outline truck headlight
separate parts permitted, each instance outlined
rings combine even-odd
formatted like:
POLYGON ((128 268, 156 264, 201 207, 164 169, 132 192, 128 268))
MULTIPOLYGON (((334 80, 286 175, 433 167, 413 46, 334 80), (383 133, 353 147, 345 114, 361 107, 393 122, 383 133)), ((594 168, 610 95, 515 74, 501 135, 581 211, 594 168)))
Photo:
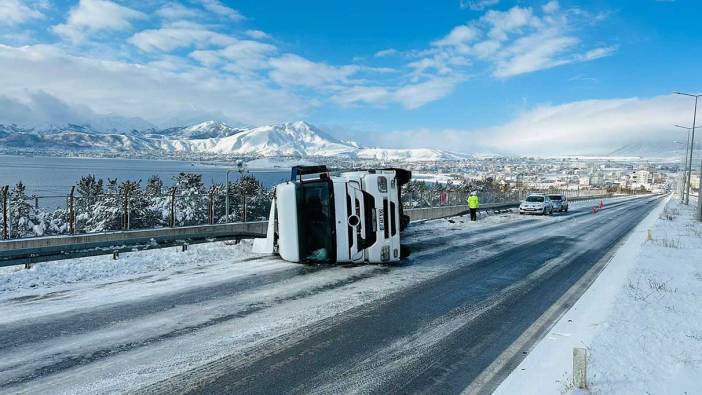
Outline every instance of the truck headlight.
POLYGON ((390 246, 388 245, 386 245, 382 247, 381 252, 381 260, 384 261, 389 261, 390 257, 390 246))
POLYGON ((384 193, 388 192, 387 191, 387 178, 383 176, 379 176, 377 179, 378 187, 379 192, 384 193))

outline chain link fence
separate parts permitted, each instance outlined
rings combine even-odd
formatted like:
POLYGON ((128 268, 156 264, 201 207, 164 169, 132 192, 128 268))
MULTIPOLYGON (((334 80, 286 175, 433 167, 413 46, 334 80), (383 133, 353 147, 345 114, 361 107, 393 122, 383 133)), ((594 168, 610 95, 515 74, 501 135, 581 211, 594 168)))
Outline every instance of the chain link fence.
MULTIPOLYGON (((201 183, 190 183, 177 187, 152 189, 139 187, 139 183, 127 181, 120 184, 113 183, 103 192, 82 194, 77 191, 81 188, 71 187, 65 195, 28 196, 23 185, 19 184, 12 188, 8 186, 0 187, 0 240, 59 235, 81 234, 128 230, 228 223, 265 220, 268 216, 272 199, 272 191, 252 177, 230 183, 228 194, 226 185, 218 184, 206 189, 201 183)), ((91 188, 83 188, 88 193, 91 188)), ((93 188, 97 191, 103 188, 93 188)))

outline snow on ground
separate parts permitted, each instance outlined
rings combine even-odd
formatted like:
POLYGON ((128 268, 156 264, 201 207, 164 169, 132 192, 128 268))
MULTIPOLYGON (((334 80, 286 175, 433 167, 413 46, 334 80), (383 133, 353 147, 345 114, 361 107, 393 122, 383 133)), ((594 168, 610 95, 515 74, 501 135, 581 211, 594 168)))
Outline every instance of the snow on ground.
POLYGON ((660 205, 635 229, 594 283, 575 305, 556 324, 528 356, 497 389, 496 394, 551 394, 578 393, 571 385, 572 347, 586 347, 589 354, 588 377, 591 394, 699 394, 702 387, 702 278, 702 224, 694 220, 694 205, 686 206, 671 199, 666 205, 660 205))
POLYGON ((181 252, 181 247, 121 253, 117 260, 112 259, 112 255, 106 255, 49 262, 35 264, 28 270, 21 266, 15 266, 0 268, 0 295, 6 296, 10 293, 49 288, 81 282, 94 283, 105 281, 117 281, 138 276, 143 274, 166 273, 204 265, 208 262, 232 262, 250 257, 251 240, 246 240, 236 245, 226 242, 220 242, 192 245, 187 252, 181 252))
MULTIPOLYGON (((176 295, 189 288, 215 288, 221 284, 272 274, 281 278, 270 284, 263 283, 241 294, 222 296, 190 303, 178 303, 169 308, 143 317, 139 315, 83 334, 64 335, 24 346, 6 354, 0 362, 0 383, 3 376, 20 376, 50 363, 77 355, 91 355, 105 349, 118 349, 126 344, 146 344, 92 363, 32 381, 19 390, 30 393, 72 391, 95 392, 124 392, 231 354, 242 356, 271 351, 284 346, 275 342, 281 333, 289 334, 289 340, 310 334, 296 329, 321 330, 331 324, 330 318, 451 270, 458 262, 435 259, 412 265, 426 255, 449 246, 459 248, 472 242, 491 238, 479 231, 514 221, 523 221, 538 226, 540 221, 571 221, 575 227, 580 221, 568 216, 540 217, 523 217, 513 212, 484 216, 475 224, 462 217, 413 224, 407 239, 448 235, 456 236, 446 244, 414 253, 408 264, 389 269, 379 265, 310 267, 285 262, 272 257, 257 257, 249 254, 250 244, 234 246, 223 243, 215 243, 191 246, 186 253, 176 248, 122 254, 116 262, 109 256, 86 258, 39 264, 30 270, 15 270, 1 274, 0 324, 62 316, 110 306, 138 306, 152 295, 176 295), (182 332, 184 335, 156 342, 152 340, 182 332), (200 327, 196 332, 188 332, 187 328, 200 327)), ((476 250, 466 261, 477 260, 497 252, 500 248, 476 250)), ((534 238, 533 232, 519 232, 509 239, 515 244, 534 238)), ((500 232, 510 232, 510 226, 505 226, 500 232)), ((563 228, 553 228, 552 232, 562 232, 563 228)))

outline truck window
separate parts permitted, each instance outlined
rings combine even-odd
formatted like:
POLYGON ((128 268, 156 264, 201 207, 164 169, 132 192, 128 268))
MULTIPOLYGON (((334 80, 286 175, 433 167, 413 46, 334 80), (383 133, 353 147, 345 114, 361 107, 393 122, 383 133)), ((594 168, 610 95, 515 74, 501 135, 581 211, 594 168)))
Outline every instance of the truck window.
POLYGON ((376 242, 377 238, 376 232, 377 220, 375 217, 375 200, 372 195, 362 190, 363 198, 363 205, 364 210, 363 214, 364 220, 364 236, 359 245, 359 249, 363 249, 372 245, 376 242))
POLYGON ((394 202, 390 202, 390 211, 391 231, 391 235, 394 236, 397 234, 397 226, 396 221, 397 223, 396 212, 396 206, 394 202))
POLYGON ((336 258, 335 246, 334 217, 330 182, 325 181, 302 183, 300 188, 299 223, 300 256, 303 261, 322 262, 332 261, 336 258))
POLYGON ((383 199, 383 214, 384 232, 384 236, 386 239, 389 238, 390 232, 389 208, 387 199, 383 199))

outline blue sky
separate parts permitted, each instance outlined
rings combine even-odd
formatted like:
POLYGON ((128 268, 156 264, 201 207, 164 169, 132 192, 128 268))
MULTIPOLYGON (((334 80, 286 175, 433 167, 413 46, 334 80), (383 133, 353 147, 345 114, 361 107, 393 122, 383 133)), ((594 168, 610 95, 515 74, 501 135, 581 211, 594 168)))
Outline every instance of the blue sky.
POLYGON ((671 95, 672 90, 702 91, 702 82, 695 74, 702 56, 702 34, 698 26, 702 4, 698 1, 508 1, 504 0, 396 1, 254 1, 195 0, 176 2, 153 0, 2 0, 0 12, 0 123, 32 124, 72 122, 112 124, 125 127, 149 125, 170 126, 210 119, 250 125, 305 119, 342 138, 350 138, 369 145, 438 148, 465 151, 539 152, 545 146, 558 153, 585 151, 602 152, 633 142, 660 140, 672 123, 691 123, 692 103, 686 98, 671 95))

